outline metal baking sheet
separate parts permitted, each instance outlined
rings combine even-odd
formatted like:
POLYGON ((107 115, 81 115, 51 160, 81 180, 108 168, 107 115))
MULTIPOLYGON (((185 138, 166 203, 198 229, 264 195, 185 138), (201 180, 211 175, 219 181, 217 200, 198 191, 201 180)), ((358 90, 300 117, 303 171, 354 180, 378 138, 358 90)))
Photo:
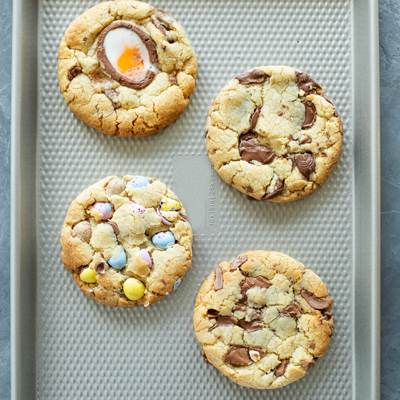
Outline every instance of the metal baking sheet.
POLYGON ((379 220, 380 198, 379 167, 379 85, 377 0, 240 0, 218 1, 154 0, 153 4, 167 11, 183 25, 198 56, 199 72, 191 102, 181 117, 162 132, 143 139, 105 137, 72 116, 59 91, 57 80, 57 48, 64 31, 72 20, 98 1, 92 0, 14 0, 13 33, 12 126, 11 286, 12 399, 105 399, 124 398, 251 399, 379 399, 379 220), (192 327, 192 310, 199 285, 220 261, 231 259, 238 253, 254 249, 264 249, 284 252, 301 261, 323 278, 334 301, 335 330, 328 352, 303 379, 282 389, 267 392, 238 387, 202 360, 192 327), (204 145, 205 120, 210 103, 230 78, 252 66, 285 64, 307 71, 323 85, 342 117, 345 131, 343 152, 338 166, 320 189, 302 201, 282 205, 263 202, 249 202, 244 195, 222 182, 212 169, 204 145), (59 233, 68 205, 84 188, 110 174, 144 174, 156 177, 170 186, 183 202, 194 230, 194 261, 178 291, 151 307, 122 310, 109 308, 95 303, 81 293, 61 264, 59 233))

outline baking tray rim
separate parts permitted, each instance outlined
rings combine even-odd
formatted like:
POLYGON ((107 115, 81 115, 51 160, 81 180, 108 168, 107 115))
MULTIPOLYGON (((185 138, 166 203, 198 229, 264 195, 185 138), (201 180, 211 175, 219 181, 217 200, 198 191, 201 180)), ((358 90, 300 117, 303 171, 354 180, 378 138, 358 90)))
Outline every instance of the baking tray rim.
MULTIPOLYGON (((380 399, 380 381, 380 178, 379 39, 378 0, 353 0, 351 7, 352 17, 353 101, 353 129, 355 141, 354 186, 354 289, 353 370, 353 399, 380 399), (363 332, 360 338, 355 332, 363 332)), ((36 370, 35 347, 29 344, 36 343, 36 284, 35 262, 36 258, 36 217, 37 213, 36 194, 36 135, 37 109, 38 79, 37 75, 38 35, 38 1, 24 0, 13 0, 12 61, 11 137, 10 270, 11 369, 11 398, 20 400, 36 398, 36 370)))

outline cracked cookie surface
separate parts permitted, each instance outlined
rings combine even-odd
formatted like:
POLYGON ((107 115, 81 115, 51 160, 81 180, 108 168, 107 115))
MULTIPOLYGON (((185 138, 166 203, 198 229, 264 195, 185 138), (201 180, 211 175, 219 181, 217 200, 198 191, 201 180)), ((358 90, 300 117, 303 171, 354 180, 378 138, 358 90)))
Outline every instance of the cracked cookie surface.
POLYGON ((206 128, 206 145, 209 157, 215 169, 222 179, 240 191, 257 200, 266 200, 280 203, 293 201, 303 198, 321 186, 338 162, 342 150, 343 130, 341 120, 324 89, 306 73, 284 66, 267 66, 248 71, 234 78, 227 84, 214 101, 209 111, 206 128))
POLYGON ((194 89, 197 70, 197 59, 183 28, 171 17, 163 11, 145 3, 129 0, 101 2, 78 17, 69 27, 62 38, 59 49, 58 74, 60 89, 71 111, 84 122, 105 134, 123 137, 138 137, 151 135, 167 126, 180 115, 189 102, 189 97, 194 89), (134 46, 118 49, 122 42, 133 39, 138 43, 134 46))
POLYGON ((240 255, 230 262, 222 262, 204 282, 198 292, 193 319, 196 336, 203 348, 202 354, 205 360, 239 385, 261 389, 272 389, 282 387, 304 376, 315 363, 327 350, 333 330, 332 301, 322 280, 313 272, 297 261, 282 253, 262 251, 252 251, 240 255))
POLYGON ((85 294, 99 303, 115 307, 134 307, 138 305, 147 306, 152 304, 178 289, 182 279, 191 264, 192 256, 192 230, 183 207, 174 193, 158 180, 140 176, 126 176, 122 179, 114 176, 110 176, 84 190, 70 205, 61 233, 62 252, 61 257, 66 269, 71 272, 74 280, 85 294))

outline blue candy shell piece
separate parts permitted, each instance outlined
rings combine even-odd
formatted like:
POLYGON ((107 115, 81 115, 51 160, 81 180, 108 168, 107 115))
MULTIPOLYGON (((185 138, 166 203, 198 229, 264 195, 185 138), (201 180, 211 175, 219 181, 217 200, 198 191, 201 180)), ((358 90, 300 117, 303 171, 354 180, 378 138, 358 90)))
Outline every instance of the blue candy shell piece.
POLYGON ((156 234, 152 237, 152 241, 155 246, 162 249, 166 249, 170 246, 172 246, 175 242, 175 238, 171 231, 166 231, 164 232, 160 232, 156 234))
POLYGON ((112 266, 113 268, 117 269, 121 269, 125 266, 126 262, 126 254, 124 250, 123 249, 117 257, 113 257, 108 260, 108 264, 112 266))
POLYGON ((175 283, 173 288, 175 292, 177 289, 178 289, 181 283, 181 279, 179 277, 178 279, 175 283))
POLYGON ((150 184, 150 182, 148 178, 143 176, 137 176, 131 180, 126 184, 134 188, 138 188, 145 187, 150 184))

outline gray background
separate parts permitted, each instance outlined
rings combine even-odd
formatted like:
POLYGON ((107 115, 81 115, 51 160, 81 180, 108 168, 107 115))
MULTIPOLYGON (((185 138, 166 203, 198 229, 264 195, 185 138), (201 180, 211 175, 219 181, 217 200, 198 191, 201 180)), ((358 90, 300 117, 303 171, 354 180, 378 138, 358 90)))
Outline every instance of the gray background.
MULTIPOLYGON (((382 399, 400 399, 400 362, 395 363, 400 357, 400 322, 397 304, 400 300, 400 277, 396 270, 399 261, 397 255, 400 251, 400 244, 398 238, 400 223, 400 174, 396 174, 400 166, 400 157, 396 157, 400 143, 400 135, 396 135, 400 123, 400 0, 382 0, 379 2, 380 18, 381 118, 382 198, 382 288, 381 325, 382 329, 381 348, 381 391, 382 399)), ((10 195, 9 191, 10 179, 10 124, 11 60, 12 0, 0 0, 0 24, 2 28, 0 38, 0 151, 5 155, 0 160, 0 205, 0 246, 0 279, 2 283, 0 294, 0 399, 10 399, 10 351, 9 328, 10 321, 9 300, 9 215, 10 195)))

